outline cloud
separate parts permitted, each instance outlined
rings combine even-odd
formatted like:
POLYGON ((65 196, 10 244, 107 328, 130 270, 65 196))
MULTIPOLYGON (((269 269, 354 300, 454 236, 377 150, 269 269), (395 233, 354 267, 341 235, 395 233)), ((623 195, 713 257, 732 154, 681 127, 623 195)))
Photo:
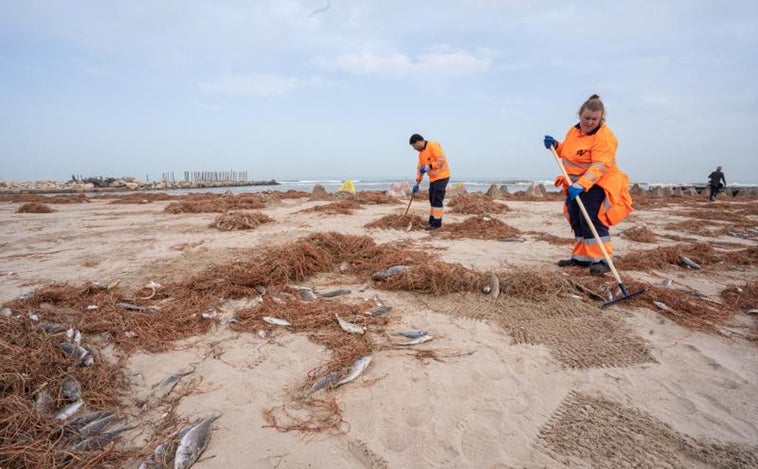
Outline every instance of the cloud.
POLYGON ((370 51, 343 54, 331 59, 319 58, 316 62, 323 68, 355 75, 373 75, 400 78, 412 77, 418 75, 444 77, 472 76, 486 72, 492 68, 493 64, 491 51, 485 50, 478 54, 474 54, 465 50, 455 49, 445 46, 436 46, 414 57, 399 53, 378 53, 370 51))
POLYGON ((231 74, 223 75, 215 81, 201 84, 200 88, 206 92, 246 96, 272 96, 281 95, 289 92, 299 85, 302 81, 295 77, 287 77, 274 74, 250 73, 245 74, 231 74))

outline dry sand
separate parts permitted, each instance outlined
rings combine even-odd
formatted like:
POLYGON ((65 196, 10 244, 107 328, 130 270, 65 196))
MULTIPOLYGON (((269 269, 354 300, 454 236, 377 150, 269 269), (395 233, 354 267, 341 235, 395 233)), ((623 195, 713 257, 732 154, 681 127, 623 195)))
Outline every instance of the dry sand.
MULTIPOLYGON (((558 315, 552 306, 469 293, 439 296, 371 289, 358 292, 363 282, 346 284, 342 275, 324 274, 305 283, 319 290, 349 288, 351 301, 365 301, 377 293, 392 309, 393 329, 427 329, 436 339, 409 349, 399 348, 378 352, 362 377, 333 391, 343 416, 343 434, 284 432, 268 427, 263 412, 288 408, 309 371, 329 360, 329 352, 303 335, 277 330, 266 340, 254 334, 233 332, 221 321, 208 334, 183 341, 172 351, 155 355, 137 351, 129 359, 127 372, 133 385, 124 405, 144 399, 154 384, 178 370, 193 366, 191 392, 178 403, 177 415, 190 420, 216 410, 223 414, 214 424, 211 443, 195 467, 301 468, 420 467, 748 467, 758 461, 758 346, 739 335, 725 337, 688 330, 648 309, 620 305, 605 309, 567 297, 558 315), (418 350, 436 350, 438 360, 416 354, 418 350)), ((493 216, 525 233, 515 242, 447 238, 423 231, 365 230, 364 225, 385 215, 403 213, 406 205, 368 205, 347 216, 301 211, 324 203, 300 198, 269 204, 261 211, 275 220, 253 230, 222 232, 209 227, 216 214, 167 214, 165 201, 142 204, 109 204, 107 200, 55 206, 53 214, 14 213, 20 204, 0 202, 0 301, 5 302, 50 282, 120 281, 123 287, 139 289, 150 281, 167 283, 236 258, 251 248, 278 245, 317 232, 369 235, 378 243, 393 243, 438 254, 442 260, 485 272, 522 267, 558 272, 555 262, 570 253, 570 235, 558 201, 507 201, 510 211, 493 216), (536 239, 539 232, 567 239, 563 246, 536 239)), ((674 266, 658 271, 623 273, 651 283, 671 278, 675 287, 697 290, 715 299, 726 286, 758 280, 755 265, 736 269, 694 271, 674 266)), ((683 218, 671 215, 675 207, 638 210, 611 233, 642 224, 658 234, 666 233, 665 225, 683 218)), ((614 236, 616 256, 638 249, 674 244, 669 238, 645 245, 614 236)), ((756 239, 689 235, 689 239, 755 247, 756 239)), ((731 330, 743 331, 753 327, 757 317, 736 311, 731 330)), ((410 212, 426 217, 427 202, 416 201, 410 212)), ((446 224, 465 220, 469 215, 446 213, 446 224)))

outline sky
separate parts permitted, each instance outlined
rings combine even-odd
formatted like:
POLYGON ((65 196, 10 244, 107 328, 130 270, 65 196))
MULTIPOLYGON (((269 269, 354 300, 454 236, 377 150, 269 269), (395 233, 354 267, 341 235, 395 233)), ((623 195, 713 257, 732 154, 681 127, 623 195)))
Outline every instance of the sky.
POLYGON ((0 0, 0 180, 69 180, 72 175, 158 179, 172 171, 178 181, 186 171, 246 171, 250 180, 413 178, 417 154, 407 142, 413 132, 440 143, 449 158, 452 180, 551 180, 560 170, 541 142, 547 133, 560 140, 577 120, 578 107, 594 92, 600 95, 607 109, 607 123, 619 140, 616 163, 636 183, 703 183, 717 165, 722 165, 728 183, 758 184, 758 3, 754 0, 711 1, 699 0, 556 1, 522 0, 232 0, 69 0, 0 0))

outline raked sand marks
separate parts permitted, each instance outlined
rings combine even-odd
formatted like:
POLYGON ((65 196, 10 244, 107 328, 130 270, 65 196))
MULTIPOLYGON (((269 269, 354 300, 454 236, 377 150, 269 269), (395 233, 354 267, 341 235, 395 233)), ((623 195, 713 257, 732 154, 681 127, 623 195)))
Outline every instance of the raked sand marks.
POLYGON ((612 366, 617 367, 656 362, 644 340, 634 334, 624 322, 621 315, 611 310, 600 311, 596 306, 572 299, 568 305, 552 302, 542 303, 530 302, 501 296, 496 302, 477 295, 455 294, 445 298, 423 298, 423 302, 432 310, 455 316, 490 321, 500 326, 511 336, 514 343, 547 346, 552 354, 563 366, 581 369, 612 366))
POLYGON ((698 439, 680 433, 665 423, 639 410, 625 406, 613 401, 574 392, 570 392, 548 422, 541 429, 538 437, 557 460, 567 465, 591 466, 601 468, 636 467, 722 467, 739 468, 758 467, 758 446, 712 440, 698 439))

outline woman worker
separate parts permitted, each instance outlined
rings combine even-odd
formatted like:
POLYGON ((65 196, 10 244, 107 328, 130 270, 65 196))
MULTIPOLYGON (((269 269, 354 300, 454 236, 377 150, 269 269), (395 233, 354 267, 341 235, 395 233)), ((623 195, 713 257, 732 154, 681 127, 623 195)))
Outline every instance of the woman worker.
POLYGON ((585 218, 580 211, 576 198, 581 199, 607 253, 612 256, 609 227, 621 222, 632 210, 632 200, 628 190, 629 178, 616 165, 615 155, 618 144, 616 137, 605 122, 606 115, 604 105, 599 96, 594 94, 581 105, 578 113, 579 122, 570 128, 562 143, 547 134, 544 138, 545 148, 555 148, 571 180, 567 182, 563 174, 556 178, 555 185, 562 188, 567 197, 564 209, 575 236, 575 242, 571 258, 558 261, 560 267, 572 266, 589 267, 592 273, 601 274, 611 271, 585 218))

